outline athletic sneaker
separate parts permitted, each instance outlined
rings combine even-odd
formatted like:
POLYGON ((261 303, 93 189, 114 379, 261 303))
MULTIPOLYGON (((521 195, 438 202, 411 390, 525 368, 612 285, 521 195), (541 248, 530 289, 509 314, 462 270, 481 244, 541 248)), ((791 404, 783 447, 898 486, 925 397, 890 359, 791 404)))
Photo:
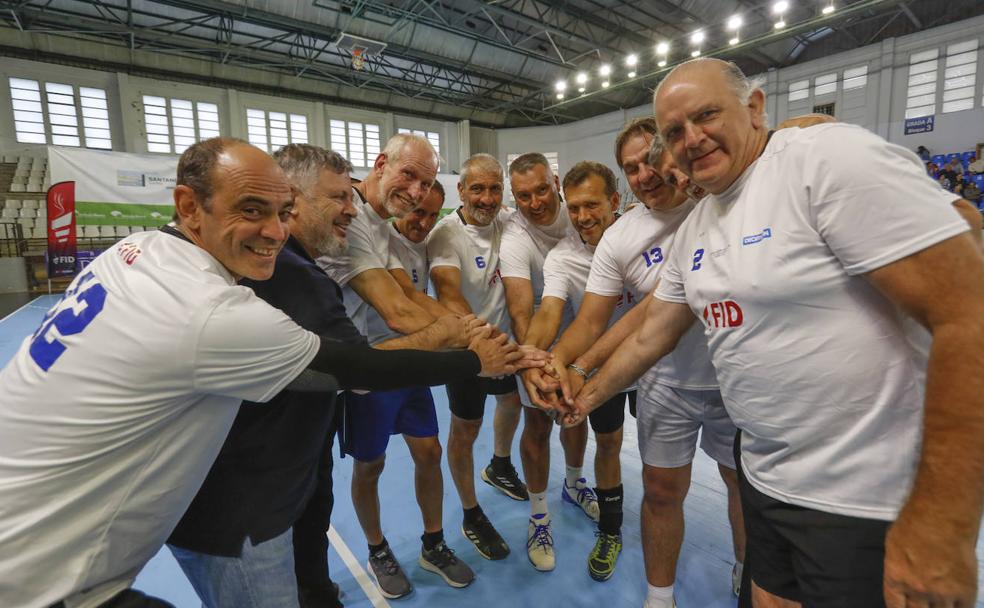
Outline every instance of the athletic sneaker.
POLYGON ((579 478, 573 487, 568 486, 565 478, 562 490, 562 500, 567 503, 577 506, 593 521, 598 522, 600 517, 600 510, 595 492, 586 482, 585 478, 579 478))
POLYGON ((487 483, 498 489, 511 498, 518 501, 525 501, 529 500, 529 496, 527 488, 525 484, 519 477, 514 466, 508 464, 508 470, 501 472, 494 471, 492 465, 490 464, 482 470, 481 477, 487 483))
POLYGON ((735 597, 739 597, 741 588, 742 573, 743 565, 736 562, 731 573, 731 578, 732 590, 735 597))
POLYGON ((387 543, 387 545, 369 557, 367 570, 374 578, 377 586, 384 597, 391 599, 401 598, 411 593, 413 588, 387 543))
POLYGON ((677 608, 675 597, 671 599, 671 603, 667 606, 664 602, 647 598, 642 608, 677 608))
POLYGON ((529 519, 527 550, 529 560, 537 571, 552 571, 555 567, 554 545, 551 532, 549 515, 544 514, 535 514, 529 519))
POLYGON ((462 533, 469 541, 473 543, 477 551, 485 558, 491 560, 497 560, 504 559, 510 552, 508 545, 495 529, 486 516, 483 514, 473 523, 463 522, 462 527, 462 533))
POLYGON ((343 604, 339 601, 342 594, 337 583, 330 581, 330 585, 326 583, 317 585, 307 585, 298 583, 298 596, 300 608, 343 608, 343 604))
POLYGON ((597 539, 594 547, 589 556, 588 562, 589 574, 595 581, 607 581, 614 572, 618 557, 622 548, 622 539, 621 534, 608 534, 597 530, 596 535, 597 539))
POLYGON ((422 568, 441 576, 448 585, 457 588, 463 588, 470 584, 475 578, 475 574, 467 564, 457 558, 453 550, 451 550, 443 540, 430 551, 422 547, 418 562, 422 568))

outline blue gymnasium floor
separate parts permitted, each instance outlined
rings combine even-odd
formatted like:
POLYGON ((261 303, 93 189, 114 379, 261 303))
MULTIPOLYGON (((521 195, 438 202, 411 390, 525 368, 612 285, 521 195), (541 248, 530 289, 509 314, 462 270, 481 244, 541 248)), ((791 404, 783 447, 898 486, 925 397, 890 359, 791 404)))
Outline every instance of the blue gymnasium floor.
MULTIPOLYGON (((351 480, 351 458, 337 461, 335 471, 336 498, 329 561, 332 578, 341 586, 345 606, 355 608, 397 606, 578 606, 599 605, 640 608, 646 593, 639 533, 640 473, 634 424, 626 424, 622 458, 623 482, 625 489, 624 547, 615 576, 605 583, 594 583, 587 574, 586 557, 594 543, 593 523, 572 506, 560 502, 558 485, 564 470, 557 433, 553 433, 550 496, 558 568, 553 573, 539 573, 531 567, 525 555, 528 503, 512 501, 480 481, 476 484, 481 505, 512 548, 511 556, 497 563, 482 559, 460 534, 460 506, 445 464, 445 533, 450 545, 476 571, 477 580, 466 589, 451 589, 440 578, 416 566, 422 524, 413 493, 412 462, 404 442, 398 436, 392 439, 380 488, 384 533, 416 589, 408 598, 387 601, 376 590, 366 572, 367 548, 347 491, 351 480)), ((685 505, 687 529, 678 569, 676 596, 680 608, 729 608, 737 604, 730 594, 731 544, 725 509, 725 490, 713 462, 698 450, 691 489, 685 505)), ((166 548, 148 564, 135 583, 138 589, 173 602, 179 608, 193 608, 201 604, 166 548)), ((0 320, 0 366, 14 354, 23 338, 35 330, 48 307, 52 306, 59 296, 42 296, 0 320)), ((476 466, 484 466, 491 451, 491 420, 489 416, 475 447, 476 466)), ((444 445, 449 422, 445 392, 439 388, 434 391, 444 445)), ((592 463, 594 447, 590 439, 584 462, 592 463)), ((978 560, 984 564, 984 543, 978 543, 978 560)), ((984 566, 979 566, 979 586, 984 590, 984 566)), ((513 460, 519 466, 518 447, 514 448, 513 460)), ((984 597, 976 605, 984 608, 984 597)))

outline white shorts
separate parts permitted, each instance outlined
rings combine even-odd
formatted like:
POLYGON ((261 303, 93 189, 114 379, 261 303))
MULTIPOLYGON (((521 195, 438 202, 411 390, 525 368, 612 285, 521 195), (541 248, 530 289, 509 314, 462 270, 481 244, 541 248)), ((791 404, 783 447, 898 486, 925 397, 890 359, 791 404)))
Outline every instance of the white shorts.
POLYGON ((700 434, 700 447, 706 454, 719 463, 734 470, 733 444, 737 429, 727 413, 719 390, 697 390, 677 388, 655 383, 643 382, 638 395, 637 418, 638 443, 642 461, 647 465, 662 468, 677 468, 691 463, 696 451, 698 434, 700 434))

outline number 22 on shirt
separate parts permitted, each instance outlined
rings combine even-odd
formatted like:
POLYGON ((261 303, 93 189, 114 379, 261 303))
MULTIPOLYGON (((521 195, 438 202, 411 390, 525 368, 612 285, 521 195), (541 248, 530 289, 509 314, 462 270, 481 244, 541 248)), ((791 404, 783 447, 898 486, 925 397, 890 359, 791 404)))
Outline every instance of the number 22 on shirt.
POLYGON ((63 298, 48 312, 41 326, 32 337, 28 353, 42 370, 47 371, 64 352, 67 347, 58 339, 81 333, 103 309, 107 293, 104 287, 95 279, 95 275, 90 272, 79 277, 76 284, 64 293, 63 298))

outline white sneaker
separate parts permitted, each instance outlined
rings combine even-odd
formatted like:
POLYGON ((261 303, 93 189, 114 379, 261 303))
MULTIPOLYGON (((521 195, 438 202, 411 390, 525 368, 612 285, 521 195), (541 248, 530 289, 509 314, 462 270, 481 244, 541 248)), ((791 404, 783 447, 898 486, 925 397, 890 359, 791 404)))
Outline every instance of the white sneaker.
POLYGON ((731 573, 731 580, 732 590, 735 597, 739 597, 741 588, 741 583, 743 571, 743 564, 736 562, 731 573))
POLYGON ((644 602, 643 608, 677 608, 674 596, 671 600, 669 605, 662 601, 653 599, 648 597, 645 603, 644 602))
POLYGON ((529 560, 537 571, 552 571, 555 567, 555 557, 549 516, 545 514, 535 514, 529 519, 527 550, 529 560))
POLYGON ((586 482, 585 478, 579 478, 573 487, 567 485, 565 478, 562 493, 562 498, 564 502, 577 506, 593 521, 598 522, 600 518, 600 510, 595 492, 586 482))

